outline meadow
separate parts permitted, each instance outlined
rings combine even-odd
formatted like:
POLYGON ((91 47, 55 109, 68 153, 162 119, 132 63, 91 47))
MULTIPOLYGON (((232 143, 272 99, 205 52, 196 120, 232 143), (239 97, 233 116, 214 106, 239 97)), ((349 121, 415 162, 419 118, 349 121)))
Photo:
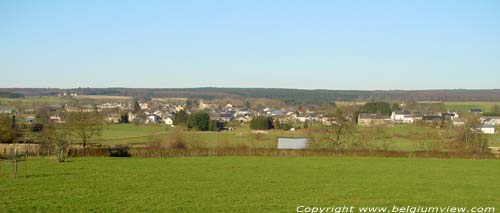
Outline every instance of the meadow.
POLYGON ((475 206, 500 208, 499 184, 500 172, 500 160, 401 159, 397 158, 342 158, 230 157, 213 158, 200 158, 145 159, 137 158, 73 158, 62 164, 50 159, 28 159, 28 176, 14 180, 7 176, 8 162, 1 162, 0 181, 2 196, 0 202, 1 212, 139 212, 295 212, 297 206, 339 206, 343 205, 364 206, 448 206, 475 206))
POLYGON ((457 112, 463 111, 467 111, 472 108, 480 109, 484 112, 489 112, 494 105, 499 105, 500 107, 500 102, 444 102, 444 103, 449 111, 459 111, 457 112))
MULTIPOLYGON (((278 130, 272 130, 265 134, 253 134, 248 127, 244 125, 237 128, 233 131, 212 132, 182 131, 181 133, 186 143, 192 147, 210 148, 217 147, 235 147, 264 148, 276 148, 278 137, 309 137, 307 131, 303 129, 295 132, 278 130)), ((147 125, 121 124, 105 125, 100 143, 106 145, 129 144, 146 144, 166 138, 172 138, 176 132, 176 128, 169 128, 164 125, 147 125)), ((429 129, 418 125, 396 125, 387 127, 382 130, 388 135, 387 146, 388 150, 401 151, 425 151, 422 147, 426 138, 422 138, 429 129)), ((500 134, 488 135, 490 146, 500 147, 500 134)), ((356 127, 360 131, 364 131, 362 127, 356 127)), ((447 130, 441 130, 446 133, 447 130)))
POLYGON ((152 140, 152 137, 167 134, 168 130, 167 126, 163 125, 145 125, 123 124, 116 124, 112 125, 105 125, 103 129, 100 143, 109 145, 118 144, 125 144, 144 143, 152 140))

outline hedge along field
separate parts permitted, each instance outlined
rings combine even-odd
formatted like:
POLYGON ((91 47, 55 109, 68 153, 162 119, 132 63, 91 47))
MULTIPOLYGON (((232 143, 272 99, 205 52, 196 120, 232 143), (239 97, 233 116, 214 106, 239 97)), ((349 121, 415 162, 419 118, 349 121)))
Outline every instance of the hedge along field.
POLYGON ((30 212, 34 211, 57 212, 91 211, 108 212, 258 212, 294 212, 299 205, 312 206, 352 205, 357 206, 438 206, 491 207, 500 208, 499 184, 500 174, 500 161, 496 160, 401 159, 397 158, 285 158, 261 157, 231 157, 207 158, 150 159, 130 158, 74 158, 64 163, 57 163, 53 160, 43 159, 33 159, 29 161, 28 177, 15 180, 6 176, 8 162, 2 162, 2 172, 0 176, 0 187, 2 194, 0 201, 1 211, 12 212, 30 212))

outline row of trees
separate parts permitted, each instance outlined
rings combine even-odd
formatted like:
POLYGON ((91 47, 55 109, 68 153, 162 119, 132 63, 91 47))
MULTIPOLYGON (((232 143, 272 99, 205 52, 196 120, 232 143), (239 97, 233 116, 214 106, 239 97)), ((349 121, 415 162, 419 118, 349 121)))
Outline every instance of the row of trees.
POLYGON ((190 114, 186 113, 183 109, 174 115, 173 120, 173 124, 177 126, 185 126, 189 129, 187 130, 206 131, 217 131, 223 128, 223 124, 220 122, 215 120, 211 120, 210 116, 208 113, 200 111, 201 112, 197 112, 190 114))
POLYGON ((265 130, 274 129, 273 120, 271 117, 263 116, 257 116, 250 121, 250 128, 253 130, 265 130))
POLYGON ((21 122, 16 122, 16 118, 14 114, 4 114, 0 115, 0 142, 5 143, 35 142, 57 147, 58 153, 58 157, 59 161, 64 161, 64 151, 69 144, 81 144, 84 148, 90 143, 98 142, 101 135, 104 122, 103 116, 96 111, 92 112, 84 112, 83 110, 75 112, 66 112, 64 115, 64 122, 50 121, 48 112, 44 110, 39 110, 36 115, 37 119, 36 123, 29 125, 19 123, 21 122))
MULTIPOLYGON (((312 139, 312 147, 322 149, 346 150, 361 149, 379 149, 386 150, 391 146, 391 141, 396 135, 385 126, 380 126, 356 128, 354 121, 349 118, 353 116, 346 109, 336 108, 335 112, 330 113, 330 117, 331 125, 322 125, 317 128, 310 128, 308 137, 312 139)), ((488 152, 488 138, 479 131, 480 121, 480 115, 470 113, 466 113, 462 115, 466 120, 465 125, 459 127, 453 126, 451 122, 444 121, 439 125, 432 123, 422 123, 420 127, 414 132, 409 133, 406 139, 410 140, 418 150, 435 151, 447 151, 469 153, 481 153, 488 152)), ((371 112, 376 112, 375 108, 382 109, 387 109, 388 104, 374 104, 370 106, 375 106, 371 112)))

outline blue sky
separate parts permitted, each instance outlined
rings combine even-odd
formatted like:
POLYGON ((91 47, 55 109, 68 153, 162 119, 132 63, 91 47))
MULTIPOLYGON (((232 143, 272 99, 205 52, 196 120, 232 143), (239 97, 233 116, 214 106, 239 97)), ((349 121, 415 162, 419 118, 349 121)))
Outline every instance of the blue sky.
POLYGON ((214 86, 219 87, 261 87, 317 89, 407 89, 500 88, 500 1, 431 0, 407 1, 403 0, 385 1, 293 1, 289 0, 195 1, 188 0, 174 1, 90 1, 42 1, 0 0, 0 87, 151 87, 158 88, 214 86))

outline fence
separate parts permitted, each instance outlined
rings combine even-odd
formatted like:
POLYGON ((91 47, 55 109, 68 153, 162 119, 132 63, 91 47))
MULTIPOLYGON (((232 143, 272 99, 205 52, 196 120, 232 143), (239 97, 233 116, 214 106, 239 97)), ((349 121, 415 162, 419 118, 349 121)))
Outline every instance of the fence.
POLYGON ((6 158, 11 156, 14 152, 15 149, 18 154, 33 156, 50 156, 55 151, 51 146, 47 146, 40 144, 0 144, 0 158, 6 158))
POLYGON ((475 159, 500 159, 500 155, 489 153, 477 154, 469 153, 435 152, 427 152, 423 151, 417 152, 387 151, 344 151, 322 150, 289 150, 267 149, 249 149, 229 148, 207 149, 197 148, 199 149, 168 149, 146 148, 143 147, 139 148, 97 148, 75 149, 68 149, 68 157, 127 157, 150 158, 166 158, 189 157, 212 157, 235 156, 256 156, 279 157, 373 157, 416 158, 442 158, 475 159))
MULTIPOLYGON (((211 157, 234 156, 258 156, 281 157, 386 157, 409 158, 449 158, 472 159, 500 159, 500 154, 496 153, 485 153, 481 154, 469 153, 437 152, 420 151, 414 152, 392 151, 371 151, 367 150, 361 151, 310 150, 289 150, 267 149, 229 148, 219 148, 213 149, 205 148, 183 149, 168 149, 141 147, 105 147, 91 147, 83 148, 80 146, 72 146, 67 148, 65 152, 68 157, 128 157, 151 158, 165 158, 188 157, 211 157)), ((49 146, 45 146, 38 144, 0 144, 0 158, 9 158, 16 147, 17 153, 23 155, 32 156, 49 156, 55 154, 55 150, 49 146)))

